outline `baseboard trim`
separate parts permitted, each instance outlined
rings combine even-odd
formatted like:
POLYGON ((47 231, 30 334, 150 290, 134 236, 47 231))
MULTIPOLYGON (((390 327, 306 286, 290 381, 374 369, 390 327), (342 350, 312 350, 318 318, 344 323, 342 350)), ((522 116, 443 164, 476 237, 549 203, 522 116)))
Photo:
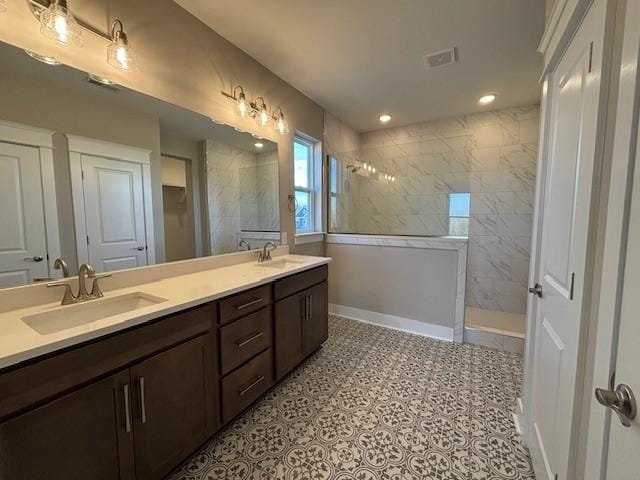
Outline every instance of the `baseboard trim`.
POLYGON ((412 319, 396 316, 340 305, 329 303, 329 313, 362 322, 414 334, 446 341, 452 342, 454 337, 454 328, 442 326, 419 321, 412 319))

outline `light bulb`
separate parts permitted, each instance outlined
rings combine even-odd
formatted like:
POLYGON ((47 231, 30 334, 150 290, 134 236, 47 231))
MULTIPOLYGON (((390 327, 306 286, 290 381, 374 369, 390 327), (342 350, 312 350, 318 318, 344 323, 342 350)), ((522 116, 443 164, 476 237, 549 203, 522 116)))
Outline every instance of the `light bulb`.
POLYGON ((135 52, 134 52, 129 44, 127 36, 124 32, 122 22, 119 20, 115 20, 112 25, 111 30, 112 41, 107 48, 107 62, 114 67, 119 68, 125 71, 132 71, 137 70, 137 64, 135 52))
POLYGON ((496 99, 496 95, 494 94, 488 94, 479 98, 478 102, 482 105, 487 105, 491 103, 496 99))
POLYGON ((66 0, 53 0, 47 8, 40 13, 40 30, 43 35, 65 46, 78 46, 82 44, 81 37, 81 30, 74 17, 68 9, 66 0))
POLYGON ((255 118, 258 125, 263 127, 267 125, 268 125, 270 118, 266 105, 262 101, 259 108, 255 118))
POLYGON ((376 173, 376 170, 374 166, 372 169, 372 173, 376 174, 374 173, 376 173))

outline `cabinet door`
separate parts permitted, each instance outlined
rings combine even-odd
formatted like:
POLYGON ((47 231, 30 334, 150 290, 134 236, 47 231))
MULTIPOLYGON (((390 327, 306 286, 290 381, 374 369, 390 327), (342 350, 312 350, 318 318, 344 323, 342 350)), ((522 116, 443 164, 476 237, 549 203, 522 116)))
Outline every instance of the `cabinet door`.
POLYGON ((121 480, 134 478, 134 449, 131 419, 129 375, 128 370, 77 390, 49 403, 0 424, 0 478, 16 480, 46 479, 50 480, 87 479, 121 480))
POLYGON ((134 398, 134 420, 136 463, 136 479, 140 480, 161 478, 188 456, 215 432, 214 395, 214 365, 212 355, 212 336, 206 334, 174 347, 147 360, 131 368, 134 398))
POLYGON ((303 358, 303 349, 302 326, 306 305, 306 291, 298 293, 275 303, 275 354, 276 376, 278 380, 294 368, 303 358))
POLYGON ((311 353, 322 345, 328 339, 328 304, 327 281, 313 287, 306 291, 308 306, 308 314, 303 325, 304 351, 305 356, 311 353))

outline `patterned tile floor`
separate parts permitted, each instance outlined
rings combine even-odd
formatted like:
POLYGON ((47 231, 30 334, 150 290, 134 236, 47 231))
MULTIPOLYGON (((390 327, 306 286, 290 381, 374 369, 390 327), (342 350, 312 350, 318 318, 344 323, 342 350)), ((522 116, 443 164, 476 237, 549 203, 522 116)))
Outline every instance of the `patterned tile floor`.
POLYGON ((522 360, 519 355, 467 344, 448 343, 331 316, 329 339, 321 349, 175 472, 171 480, 268 479, 406 480, 410 479, 471 480, 534 479, 527 451, 516 436, 512 416, 521 382, 522 360))

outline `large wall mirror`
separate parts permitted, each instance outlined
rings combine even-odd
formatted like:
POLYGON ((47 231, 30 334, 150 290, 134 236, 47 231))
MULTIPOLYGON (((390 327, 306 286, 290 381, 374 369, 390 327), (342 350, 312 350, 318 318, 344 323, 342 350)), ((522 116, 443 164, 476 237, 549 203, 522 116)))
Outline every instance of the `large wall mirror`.
POLYGON ((62 258, 72 277, 80 264, 88 262, 101 272, 260 248, 268 241, 280 242, 278 153, 276 144, 176 106, 104 81, 64 65, 48 65, 17 48, 0 43, 0 238, 0 289, 62 277, 62 258))

